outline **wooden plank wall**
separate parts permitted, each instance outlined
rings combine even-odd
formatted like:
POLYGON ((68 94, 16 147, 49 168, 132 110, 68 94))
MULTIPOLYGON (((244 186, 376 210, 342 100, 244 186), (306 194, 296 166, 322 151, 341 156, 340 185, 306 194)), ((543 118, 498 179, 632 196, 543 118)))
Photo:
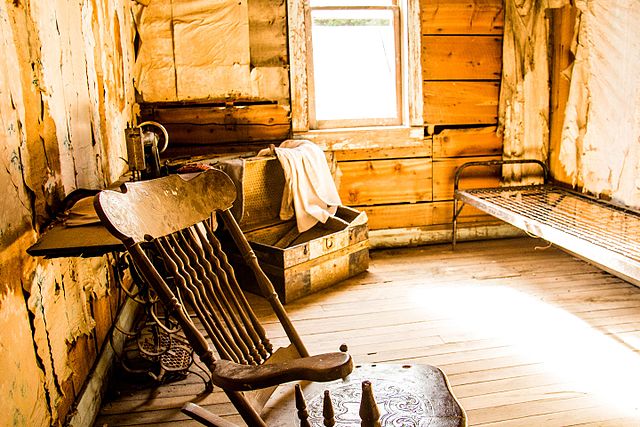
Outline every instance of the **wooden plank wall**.
POLYGON ((226 94, 211 94, 200 99, 181 99, 176 102, 141 103, 140 120, 153 120, 162 123, 169 131, 170 145, 163 155, 166 159, 218 153, 229 153, 255 151, 271 142, 277 144, 291 135, 290 101, 288 76, 289 60, 287 49, 287 26, 286 3, 281 0, 249 0, 247 4, 251 77, 251 96, 241 95, 240 88, 230 88, 226 94))
POLYGON ((424 122, 428 125, 461 125, 478 124, 489 125, 497 123, 497 113, 499 84, 501 73, 501 63, 503 20, 503 0, 422 0, 422 43, 423 49, 422 62, 424 86, 424 122))
MULTIPOLYGON (((502 152, 502 139, 496 135, 499 92, 502 58, 503 0, 421 0, 422 38, 422 60, 424 100, 424 120, 426 128, 426 139, 431 140, 433 148, 433 211, 432 224, 449 224, 452 220, 452 204, 453 182, 456 169, 462 164, 469 161, 500 159, 502 152)), ((499 182, 500 169, 475 169, 467 169, 460 187, 496 186, 499 182)), ((466 206, 460 217, 461 224, 490 221, 494 219, 466 206)))
POLYGON ((430 145, 390 148, 390 147, 355 150, 339 150, 334 153, 342 174, 339 187, 340 197, 344 204, 363 210, 368 213, 370 229, 398 228, 424 225, 429 223, 431 212, 425 205, 433 200, 432 167, 431 158, 432 154, 430 145))
MULTIPOLYGON (((340 186, 340 193, 345 204, 365 210, 369 214, 371 229, 439 226, 443 227, 450 223, 454 169, 465 161, 500 158, 503 143, 495 134, 502 56, 503 0, 420 0, 421 26, 421 59, 423 84, 425 139, 420 132, 392 136, 373 131, 365 137, 366 143, 350 143, 348 148, 333 150, 343 175, 340 186)), ((221 105, 150 105, 142 108, 142 118, 158 121, 166 125, 172 137, 166 156, 197 155, 201 150, 211 154, 217 150, 234 151, 234 146, 249 152, 252 146, 270 141, 277 143, 289 136, 291 128, 289 105, 275 96, 257 103, 253 100, 229 100, 221 105)), ((286 19, 283 3, 276 0, 252 0, 249 4, 250 17, 251 59, 253 67, 282 68, 288 61, 283 25, 286 19), (276 23, 272 26, 267 25, 270 20, 276 23)), ((482 186, 496 183, 499 170, 478 171, 464 183, 482 186)), ((485 221, 490 218, 465 207, 463 221, 485 221)))
MULTIPOLYGON (((499 90, 502 60, 503 0, 421 0, 422 64, 424 107, 425 139, 422 147, 398 147, 397 143, 391 143, 393 148, 336 151, 336 159, 343 174, 340 185, 340 193, 344 203, 368 212, 370 229, 421 227, 448 227, 452 219, 452 202, 453 178, 457 167, 467 161, 501 159, 502 139, 496 135, 499 90)), ((461 186, 493 186, 499 183, 500 169, 470 169, 461 186)), ((460 219, 462 223, 486 222, 494 219, 466 206, 460 219)))
POLYGON ((288 107, 273 103, 241 105, 227 104, 200 104, 194 103, 189 105, 185 104, 143 104, 141 110, 141 115, 144 120, 152 120, 163 124, 170 135, 169 147, 163 156, 170 158, 185 155, 196 155, 200 152, 212 153, 231 151, 230 145, 236 144, 246 151, 251 151, 252 144, 259 143, 263 146, 268 144, 264 141, 271 141, 277 144, 290 136, 290 116, 288 107))
POLYGON ((479 124, 488 125, 497 123, 498 115, 498 95, 502 62, 503 0, 422 0, 422 65, 424 84, 424 122, 428 125, 462 125, 479 124))
MULTIPOLYGON (((338 150, 334 152, 341 174, 339 186, 340 197, 344 204, 368 212, 370 230, 395 228, 443 226, 450 224, 452 219, 452 202, 453 180, 456 168, 467 161, 500 159, 501 155, 501 142, 493 128, 462 130, 445 130, 432 138, 427 138, 422 146, 338 150)), ((499 182, 499 168, 485 169, 471 169, 463 181, 463 186, 496 186, 499 182)), ((489 217, 470 207, 466 207, 461 218, 461 223, 471 223, 493 221, 489 217)))

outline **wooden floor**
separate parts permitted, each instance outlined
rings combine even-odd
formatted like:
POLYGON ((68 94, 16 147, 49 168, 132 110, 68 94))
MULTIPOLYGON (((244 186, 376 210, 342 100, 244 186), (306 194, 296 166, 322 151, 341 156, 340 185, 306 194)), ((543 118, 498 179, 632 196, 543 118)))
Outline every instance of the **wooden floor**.
MULTIPOLYGON (((424 363, 437 365, 446 372, 455 393, 467 413, 469 425, 548 426, 601 426, 640 425, 640 289, 597 269, 554 248, 534 249, 545 243, 531 238, 485 242, 461 243, 453 254, 448 245, 372 252, 372 262, 369 271, 321 293, 288 305, 288 312, 312 353, 335 351, 344 341, 357 362, 424 363)), ((214 412, 241 423, 232 406, 220 391, 205 395, 202 382, 192 374, 183 381, 143 390, 135 378, 116 378, 95 425, 193 425, 178 410, 184 403, 195 399, 214 412)), ((279 341, 284 333, 275 325, 264 301, 252 296, 252 303, 279 341)))

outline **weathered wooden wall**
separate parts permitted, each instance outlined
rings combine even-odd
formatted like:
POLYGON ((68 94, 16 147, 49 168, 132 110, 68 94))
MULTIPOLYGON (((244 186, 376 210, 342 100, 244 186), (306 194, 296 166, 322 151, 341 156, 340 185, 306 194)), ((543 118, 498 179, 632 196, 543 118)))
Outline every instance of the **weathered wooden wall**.
POLYGON ((572 5, 567 5, 561 8, 554 9, 552 17, 551 46, 552 51, 551 58, 551 81, 550 104, 549 149, 549 165, 555 180, 568 184, 573 183, 560 163, 560 147, 570 84, 569 72, 574 59, 572 48, 574 41, 577 12, 577 8, 572 5))
POLYGON ((422 0, 422 20, 423 74, 425 93, 424 121, 427 126, 461 125, 497 125, 498 95, 502 61, 503 7, 503 0, 422 0))
MULTIPOLYGON (((306 65, 298 67, 298 48, 304 49, 304 41, 296 42, 305 23, 300 10, 290 5, 288 17, 286 2, 278 0, 249 0, 228 5, 231 11, 223 20, 234 29, 227 34, 222 31, 223 25, 212 21, 189 37, 201 48, 188 50, 192 56, 188 63, 179 63, 176 58, 186 58, 179 43, 165 43, 161 55, 151 55, 159 42, 181 35, 169 30, 179 24, 186 25, 207 11, 210 0, 191 2, 188 9, 193 15, 180 14, 183 2, 163 0, 141 9, 137 16, 142 44, 136 64, 137 88, 145 102, 142 107, 143 118, 158 120, 167 126, 172 137, 168 156, 249 150, 268 141, 280 141, 290 136, 293 122, 297 137, 312 139, 329 151, 335 151, 342 176, 340 191, 346 204, 364 209, 370 214, 372 229, 443 226, 451 221, 450 209, 453 171, 463 160, 494 159, 502 153, 502 140, 495 133, 498 117, 498 101, 502 60, 503 0, 413 0, 408 3, 408 47, 405 52, 409 58, 409 93, 423 91, 420 108, 409 104, 410 128, 401 131, 379 130, 337 130, 319 135, 309 132, 308 123, 301 118, 308 104, 305 94, 295 93, 294 118, 290 116, 289 86, 296 90, 305 87, 306 65), (215 87, 204 83, 189 88, 192 92, 181 91, 180 76, 202 62, 207 55, 213 55, 214 69, 223 69, 231 58, 237 58, 237 74, 217 81, 215 87), (235 41, 214 54, 207 48, 214 38, 228 38, 237 33, 235 41), (151 73, 167 81, 158 90, 151 73), (417 91, 411 85, 413 75, 416 81, 423 80, 417 91), (417 131, 424 121, 427 137, 417 131), (422 118, 410 116, 415 111, 422 111, 422 118), (289 39, 291 52, 287 52, 287 35, 289 39), (413 55, 422 59, 412 64, 413 55), (290 65, 292 78, 286 75, 290 65), (219 56, 226 59, 215 62, 219 56)), ((495 183, 498 170, 477 171, 469 183, 480 184, 495 183)), ((472 212, 468 217, 475 221, 490 219, 472 212)))
MULTIPOLYGON (((503 0, 422 0, 422 13, 423 75, 425 90, 424 118, 428 136, 433 142, 433 185, 434 202, 443 214, 436 217, 434 224, 449 224, 452 219, 453 178, 457 167, 467 161, 499 159, 502 151, 502 138, 496 134, 498 104, 502 63, 502 40, 504 21, 503 0)), ((474 186, 497 185, 499 171, 495 169, 468 169, 461 186, 474 186)), ((460 219, 462 223, 492 220, 478 212, 466 207, 460 219)))
MULTIPOLYGON (((343 202, 367 211, 371 229, 410 228, 432 229, 448 227, 452 219, 453 176, 456 168, 466 161, 498 159, 502 153, 502 138, 496 134, 502 59, 503 0, 420 0, 421 27, 413 30, 421 32, 421 58, 425 136, 421 144, 404 145, 402 138, 381 143, 377 149, 361 150, 345 148, 336 152, 339 166, 343 173, 340 189, 343 202)), ((499 171, 495 169, 472 171, 462 185, 492 185, 498 182, 499 171)), ((490 217, 466 207, 460 220, 464 224, 491 221, 490 217)))
POLYGON ((158 120, 166 126, 170 134, 170 145, 165 157, 205 151, 212 152, 228 150, 230 145, 246 146, 249 151, 255 143, 286 140, 291 131, 286 6, 285 0, 171 0, 155 0, 145 7, 137 6, 136 22, 141 42, 136 62, 136 88, 143 102, 142 120, 158 120))
POLYGON ((0 278, 0 396, 1 424, 19 426, 61 425, 72 408, 102 347, 119 305, 118 293, 114 291, 112 267, 108 259, 35 259, 26 254, 25 249, 35 241, 58 207, 62 198, 78 187, 101 188, 117 179, 127 166, 120 158, 126 157, 123 141, 123 129, 132 118, 132 27, 128 0, 65 0, 47 1, 17 0, 4 2, 0 7, 0 159, 0 192, 0 278))
MULTIPOLYGON (((503 74, 501 85, 499 120, 499 127, 504 137, 504 157, 508 159, 538 159, 546 162, 549 154, 549 122, 550 86, 549 45, 551 29, 550 17, 554 14, 553 10, 568 2, 568 0, 547 0, 535 2, 522 2, 511 0, 505 0, 505 24, 503 74)), ((506 182, 522 183, 535 182, 539 173, 539 167, 517 165, 504 168, 503 173, 506 182)))
MULTIPOLYGON (((409 31, 419 32, 421 61, 416 68, 421 68, 423 99, 423 121, 426 129, 417 136, 414 129, 406 134, 376 131, 354 133, 352 137, 347 136, 348 130, 331 134, 338 143, 333 145, 329 134, 317 139, 334 151, 341 171, 340 192, 343 203, 368 212, 370 230, 401 229, 417 230, 417 234, 448 228, 452 218, 453 177, 456 167, 467 161, 501 158, 503 139, 496 134, 502 58, 503 0, 421 0, 415 4, 421 18, 409 31)), ((499 171, 494 169, 472 171, 464 185, 495 185, 498 181, 499 171)), ((467 207, 459 221, 464 225, 493 221, 489 217, 467 207)))
MULTIPOLYGON (((249 43, 229 44, 229 56, 248 57, 251 79, 257 70, 269 70, 270 75, 279 75, 290 66, 292 81, 280 86, 268 79, 260 92, 247 81, 230 80, 221 86, 192 97, 176 94, 162 98, 145 89, 145 83, 136 83, 144 101, 175 101, 173 105, 151 103, 142 107, 143 118, 158 120, 167 126, 172 137, 168 156, 249 150, 268 141, 279 141, 288 137, 293 126, 296 137, 312 139, 329 151, 335 151, 342 176, 340 191, 345 203, 368 211, 372 229, 445 226, 451 221, 452 176, 455 168, 466 160, 496 159, 502 154, 502 139, 495 134, 498 117, 498 105, 502 60, 503 0, 417 0, 408 2, 408 32, 409 94, 423 92, 420 108, 409 106, 409 112, 423 111, 422 117, 410 117, 413 128, 402 131, 376 130, 337 130, 319 135, 310 132, 305 113, 308 103, 306 88, 306 63, 299 58, 306 58, 303 14, 294 1, 289 6, 289 17, 284 1, 250 0, 233 6, 237 16, 233 21, 234 29, 239 31, 248 25, 249 43), (294 117, 290 117, 289 86, 294 89, 294 117), (423 82, 417 91, 411 85, 413 75, 423 82), (415 130, 425 122, 427 137, 415 130), (289 47, 292 52, 287 52, 287 19, 289 24, 289 47), (413 55, 422 60, 412 62, 413 55)), ((162 28, 170 28, 183 20, 178 15, 169 16, 166 5, 161 1, 137 16, 141 23, 164 16, 162 28)), ((494 170, 478 171, 466 182, 480 185, 496 183, 498 171, 494 170)), ((179 68, 189 66, 170 60, 163 63, 176 72, 166 74, 173 86, 179 87, 179 68)), ((487 221, 491 218, 472 212, 461 221, 487 221)), ((143 45, 137 65, 149 69, 143 45)), ((190 10, 204 11, 208 0, 199 0, 190 10)), ((154 32, 141 24, 142 39, 152 37, 154 32)), ((220 31, 213 23, 205 32, 210 36, 220 31)), ((177 46, 166 53, 167 58, 177 54, 177 46)), ((200 61, 198 52, 194 51, 193 63, 200 61)))

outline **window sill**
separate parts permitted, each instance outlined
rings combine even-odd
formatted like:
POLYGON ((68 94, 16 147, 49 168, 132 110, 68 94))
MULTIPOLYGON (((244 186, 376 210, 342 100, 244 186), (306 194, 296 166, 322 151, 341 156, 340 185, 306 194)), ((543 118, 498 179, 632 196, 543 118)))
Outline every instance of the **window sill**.
POLYGON ((424 127, 394 126, 378 126, 374 127, 343 128, 315 130, 294 133, 294 139, 307 139, 312 141, 325 150, 333 151, 338 150, 377 148, 387 147, 391 148, 416 146, 423 144, 424 136, 424 127))

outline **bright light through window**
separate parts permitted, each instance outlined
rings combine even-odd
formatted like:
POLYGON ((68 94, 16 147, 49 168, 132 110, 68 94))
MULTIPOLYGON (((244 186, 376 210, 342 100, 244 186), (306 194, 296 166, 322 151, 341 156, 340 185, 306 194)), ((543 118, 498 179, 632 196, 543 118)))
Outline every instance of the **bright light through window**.
MULTIPOLYGON (((394 124, 399 123, 400 119, 399 85, 398 81, 399 63, 397 32, 397 12, 392 8, 373 9, 363 8, 329 9, 311 9, 312 34, 313 72, 315 119, 320 127, 359 125, 394 124)), ((314 4, 324 2, 317 0, 314 4)), ((377 3, 391 3, 381 1, 377 3)))

